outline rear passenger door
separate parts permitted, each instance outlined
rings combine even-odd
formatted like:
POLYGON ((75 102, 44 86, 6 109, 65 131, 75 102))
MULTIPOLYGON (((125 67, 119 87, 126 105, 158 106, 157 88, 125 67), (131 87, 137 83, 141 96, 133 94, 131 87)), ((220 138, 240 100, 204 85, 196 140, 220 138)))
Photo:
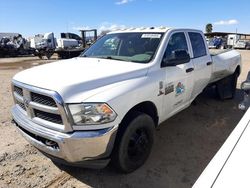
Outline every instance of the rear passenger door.
POLYGON ((188 32, 189 37, 192 50, 192 54, 191 56, 194 67, 194 77, 193 79, 194 83, 193 90, 191 96, 192 100, 193 99, 199 94, 203 91, 203 90, 208 84, 211 77, 212 69, 212 62, 211 57, 207 48, 204 41, 205 41, 204 35, 200 32, 195 31, 195 32, 190 31, 192 32, 188 32))

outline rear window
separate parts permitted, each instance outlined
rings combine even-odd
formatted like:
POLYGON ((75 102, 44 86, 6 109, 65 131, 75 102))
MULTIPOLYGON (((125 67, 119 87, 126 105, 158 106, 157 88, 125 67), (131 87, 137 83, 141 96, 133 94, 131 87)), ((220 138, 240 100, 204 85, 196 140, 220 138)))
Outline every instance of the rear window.
POLYGON ((206 53, 206 49, 202 35, 200 33, 190 32, 188 32, 191 43, 194 57, 195 58, 201 57, 207 55, 206 53))

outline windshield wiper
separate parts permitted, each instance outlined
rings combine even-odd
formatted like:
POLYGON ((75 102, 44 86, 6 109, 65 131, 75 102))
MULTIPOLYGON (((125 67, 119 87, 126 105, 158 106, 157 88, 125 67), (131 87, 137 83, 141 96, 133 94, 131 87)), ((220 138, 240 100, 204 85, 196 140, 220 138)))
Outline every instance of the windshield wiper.
POLYGON ((111 56, 102 56, 97 58, 109 59, 113 60, 126 61, 126 60, 118 58, 111 56))
POLYGON ((107 56, 106 59, 107 59, 120 60, 120 59, 112 57, 113 56, 107 56))

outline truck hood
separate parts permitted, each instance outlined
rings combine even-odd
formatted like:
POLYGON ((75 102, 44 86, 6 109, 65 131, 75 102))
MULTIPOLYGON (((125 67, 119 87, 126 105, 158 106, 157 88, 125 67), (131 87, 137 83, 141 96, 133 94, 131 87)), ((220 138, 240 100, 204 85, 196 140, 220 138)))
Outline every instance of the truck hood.
POLYGON ((15 75, 13 79, 19 82, 33 86, 58 92, 66 102, 73 95, 85 92, 84 98, 80 99, 83 100, 89 97, 102 91, 102 90, 96 88, 108 88, 103 86, 105 86, 130 79, 146 76, 149 64, 144 64, 121 61, 105 59, 91 58, 86 58, 78 57, 72 59, 59 61, 52 63, 31 68, 23 71, 15 75))

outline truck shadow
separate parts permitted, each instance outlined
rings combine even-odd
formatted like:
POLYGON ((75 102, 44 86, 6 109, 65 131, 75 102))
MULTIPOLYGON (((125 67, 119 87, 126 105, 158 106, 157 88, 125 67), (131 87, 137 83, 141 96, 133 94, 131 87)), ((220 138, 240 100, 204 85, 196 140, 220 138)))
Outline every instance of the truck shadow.
POLYGON ((70 174, 79 181, 91 187, 179 187, 191 187, 209 162, 224 142, 244 114, 244 112, 238 110, 238 104, 243 97, 243 93, 238 89, 236 93, 235 99, 231 100, 220 101, 216 98, 214 90, 210 88, 204 91, 201 95, 197 97, 195 104, 166 121, 157 129, 155 143, 151 155, 144 166, 130 174, 120 174, 110 166, 101 170, 94 170, 71 167, 61 166, 58 167, 70 174))

